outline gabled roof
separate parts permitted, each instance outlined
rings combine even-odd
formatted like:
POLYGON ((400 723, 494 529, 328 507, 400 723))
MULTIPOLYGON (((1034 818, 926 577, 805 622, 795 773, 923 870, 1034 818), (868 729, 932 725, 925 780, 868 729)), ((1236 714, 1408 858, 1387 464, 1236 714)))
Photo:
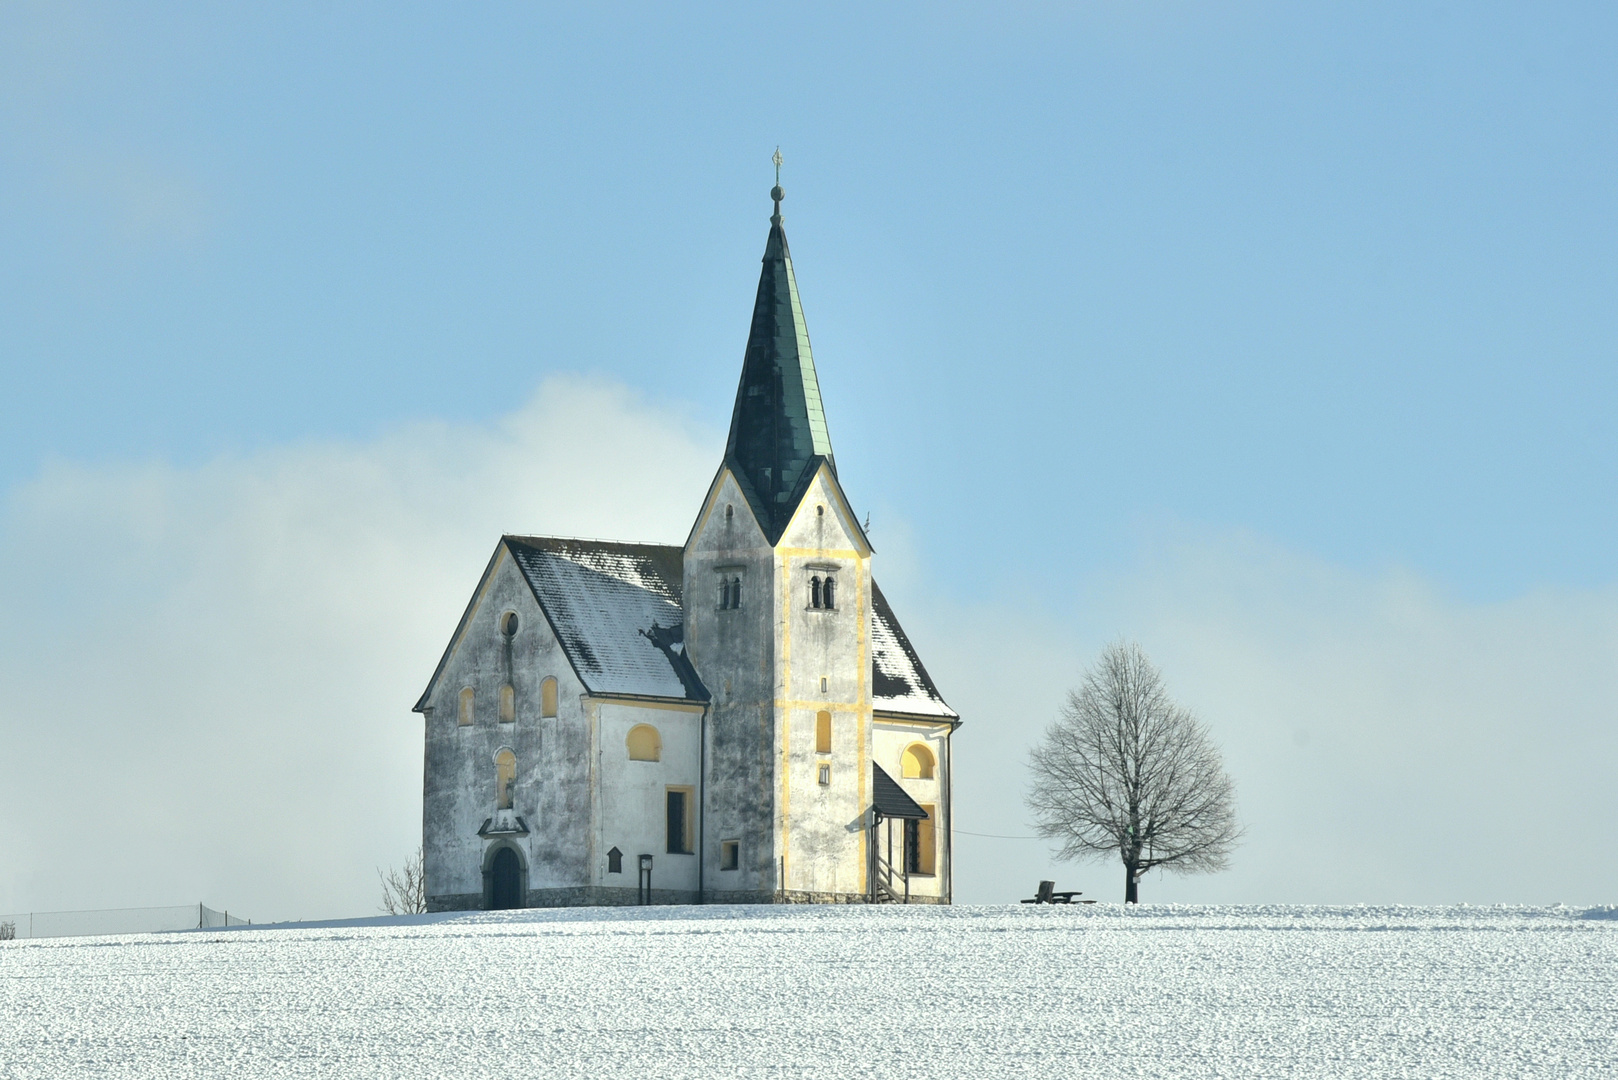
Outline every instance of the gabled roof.
POLYGON ((872 651, 872 706, 876 712, 891 712, 953 720, 959 720, 958 714, 945 703, 900 625, 880 589, 873 580, 870 618, 872 651))
POLYGON ((709 697, 684 653, 681 596, 683 584, 682 548, 673 546, 542 537, 507 536, 503 539, 549 621, 576 674, 590 693, 706 701, 709 697))
POLYGON ((873 761, 873 806, 883 818, 927 819, 930 815, 906 793, 898 783, 877 764, 873 761))
MULTIPOLYGON (((657 698, 704 702, 711 699, 683 648, 683 550, 676 546, 528 536, 508 536, 501 538, 552 627, 565 656, 588 692, 596 695, 657 698)), ((872 708, 877 711, 958 721, 958 715, 945 703, 874 580, 870 621, 872 655, 872 708)), ((415 710, 423 710, 472 611, 470 606, 415 710)), ((495 560, 491 560, 485 578, 493 571, 495 560)))
POLYGON ((836 470, 807 330, 780 211, 781 189, 778 185, 771 193, 775 202, 725 457, 772 545, 778 540, 809 481, 822 460, 836 470))

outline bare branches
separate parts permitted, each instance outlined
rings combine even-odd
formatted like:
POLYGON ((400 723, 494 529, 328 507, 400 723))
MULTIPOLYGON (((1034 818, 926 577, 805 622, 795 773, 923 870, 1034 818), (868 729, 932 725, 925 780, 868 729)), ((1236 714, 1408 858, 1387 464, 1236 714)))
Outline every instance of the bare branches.
POLYGON ((378 868, 378 873, 383 889, 383 901, 381 909, 390 915, 416 914, 427 912, 422 850, 418 849, 406 862, 402 870, 393 867, 385 874, 378 868))
POLYGON ((1060 716, 1029 756, 1033 779, 1027 798, 1041 835, 1060 840, 1059 858, 1072 859, 1118 854, 1126 868, 1126 902, 1135 902, 1139 877, 1157 866, 1184 873, 1223 869, 1240 834, 1234 812, 1234 789, 1203 723, 1169 699, 1160 674, 1136 644, 1119 642, 1107 647, 1066 702, 1060 716))

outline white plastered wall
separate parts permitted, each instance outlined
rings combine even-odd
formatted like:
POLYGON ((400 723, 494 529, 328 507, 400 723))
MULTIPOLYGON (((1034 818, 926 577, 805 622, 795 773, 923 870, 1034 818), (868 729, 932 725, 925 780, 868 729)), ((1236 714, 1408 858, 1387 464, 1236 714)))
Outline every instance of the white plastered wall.
POLYGON ((423 849, 429 896, 481 897, 483 860, 490 842, 477 834, 482 822, 496 815, 494 754, 509 746, 517 757, 513 813, 522 816, 531 834, 510 840, 522 850, 531 889, 573 887, 588 883, 589 814, 588 727, 580 701, 582 690, 524 578, 502 543, 474 600, 468 618, 433 689, 425 729, 423 849), (511 643, 511 678, 515 701, 515 721, 498 721, 499 690, 508 677, 500 617, 508 611, 519 615, 519 628, 511 643), (558 679, 558 717, 541 718, 541 683, 547 676, 558 679), (469 687, 474 691, 474 724, 464 727, 457 722, 460 690, 469 687))
POLYGON ((595 885, 632 889, 638 886, 638 856, 653 855, 652 887, 656 890, 670 889, 694 892, 698 886, 697 855, 668 853, 666 792, 671 785, 688 789, 693 850, 700 850, 700 812, 695 800, 700 797, 701 709, 630 704, 605 700, 586 701, 596 733, 595 757, 598 780, 598 820, 593 869, 595 885), (630 760, 627 740, 632 729, 641 724, 653 726, 659 735, 660 761, 630 760), (615 846, 623 853, 623 868, 620 874, 608 873, 608 852, 615 846))
POLYGON ((789 892, 859 894, 866 892, 866 814, 870 801, 870 552, 828 467, 821 467, 775 549, 774 599, 780 632, 776 641, 777 842, 789 892), (815 609, 811 603, 811 579, 830 575, 838 582, 834 609, 815 609), (822 709, 832 715, 832 751, 828 754, 816 751, 816 718, 822 709), (830 784, 820 784, 820 766, 830 766, 830 784))
MULTIPOLYGON (((946 805, 949 724, 933 722, 917 722, 877 716, 873 724, 872 750, 875 760, 917 803, 929 808, 934 824, 934 876, 911 876, 910 891, 914 896, 947 897, 949 874, 948 855, 952 848, 947 834, 950 826, 946 805), (935 765, 933 779, 904 778, 903 757, 905 749, 916 743, 924 745, 932 755, 935 765)), ((901 824, 894 823, 894 870, 903 870, 901 824)))

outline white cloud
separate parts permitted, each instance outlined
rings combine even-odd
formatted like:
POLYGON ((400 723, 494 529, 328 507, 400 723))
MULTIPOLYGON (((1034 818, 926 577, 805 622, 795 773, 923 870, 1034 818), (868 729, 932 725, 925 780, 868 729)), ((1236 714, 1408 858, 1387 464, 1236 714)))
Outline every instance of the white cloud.
MULTIPOLYGON (((1618 592, 1541 592, 1487 605, 1447 598, 1406 572, 1355 573, 1242 537, 1184 534, 1153 549, 1134 572, 1095 591, 1100 598, 1065 623, 992 611, 929 610, 916 631, 969 725, 959 737, 961 828, 990 833, 1027 834, 1019 804, 1023 754, 1053 716, 1064 691, 1109 637, 1122 633, 1140 640, 1164 670, 1177 697, 1203 714, 1224 747, 1249 832, 1231 870, 1215 877, 1150 877, 1146 898, 1206 902, 1611 902, 1618 893, 1618 862, 1611 857, 1610 826, 1618 811, 1618 592)), ((962 839, 963 855, 982 862, 958 889, 962 900, 1006 899, 1053 874, 1107 900, 1122 896, 1121 869, 1112 864, 1051 864, 1042 843, 962 839)))
MULTIPOLYGON (((719 457, 720 437, 601 383, 555 379, 502 422, 484 426, 413 425, 369 443, 300 445, 196 467, 55 465, 7 497, 0 519, 0 911, 203 901, 262 919, 364 913, 377 902, 373 867, 398 862, 415 845, 420 816, 421 720, 409 712, 500 533, 535 532, 681 542, 719 457)), ((1118 632, 1141 639, 1181 698, 1206 716, 1226 750, 1250 833, 1230 872, 1210 878, 1148 879, 1146 898, 1218 901, 1606 901, 1618 896, 1607 824, 1618 817, 1618 594, 1544 593, 1477 605, 1443 597, 1405 573, 1353 573, 1247 539, 1186 534, 1157 546, 1123 579, 1089 583, 1089 598, 1056 618, 1047 597, 956 607, 914 555, 904 521, 889 513, 876 570, 943 689, 967 720, 955 751, 961 829, 1021 835, 1022 757, 1088 659, 1118 632)), ((958 900, 1010 901, 1049 875, 1109 900, 1121 892, 1115 866, 1050 867, 1043 843, 959 837, 958 900)))
POLYGON ((490 428, 411 426, 368 445, 310 444, 184 470, 162 465, 103 468, 57 465, 11 495, 0 526, 0 733, 0 864, 0 911, 204 901, 261 918, 360 913, 376 904, 375 865, 400 862, 420 834, 421 721, 409 712, 501 532, 536 532, 681 542, 717 460, 718 438, 643 405, 622 390, 574 379, 547 382, 525 408, 490 428))

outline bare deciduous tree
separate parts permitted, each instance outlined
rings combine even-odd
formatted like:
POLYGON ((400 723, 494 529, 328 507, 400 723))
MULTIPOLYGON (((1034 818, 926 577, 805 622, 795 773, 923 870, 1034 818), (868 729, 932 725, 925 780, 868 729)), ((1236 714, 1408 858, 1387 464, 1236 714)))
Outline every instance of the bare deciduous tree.
POLYGON ((1235 815, 1233 785, 1203 724, 1169 698, 1159 673, 1136 643, 1117 642, 1105 648, 1029 758, 1033 777, 1027 800, 1040 835, 1062 841, 1058 858, 1071 859, 1120 855, 1126 872, 1125 903, 1138 903, 1138 881, 1147 871, 1159 867, 1179 872, 1205 872, 1223 869, 1240 834, 1235 815))
POLYGON ((402 870, 393 867, 385 874, 378 868, 378 873, 383 889, 383 899, 382 910, 391 915, 426 913, 427 909, 423 863, 423 852, 419 849, 406 862, 402 870))

